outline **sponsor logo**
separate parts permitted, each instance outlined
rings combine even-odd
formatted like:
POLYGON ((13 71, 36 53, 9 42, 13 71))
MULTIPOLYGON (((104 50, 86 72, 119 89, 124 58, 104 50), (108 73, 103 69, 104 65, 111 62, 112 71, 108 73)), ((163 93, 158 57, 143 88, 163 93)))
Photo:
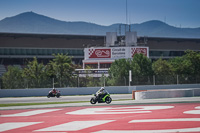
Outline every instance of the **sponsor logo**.
POLYGON ((147 56, 147 48, 131 48, 131 53, 132 57, 136 54, 142 54, 146 56, 147 56))
POLYGON ((89 49, 89 58, 111 58, 111 50, 109 49, 89 49))

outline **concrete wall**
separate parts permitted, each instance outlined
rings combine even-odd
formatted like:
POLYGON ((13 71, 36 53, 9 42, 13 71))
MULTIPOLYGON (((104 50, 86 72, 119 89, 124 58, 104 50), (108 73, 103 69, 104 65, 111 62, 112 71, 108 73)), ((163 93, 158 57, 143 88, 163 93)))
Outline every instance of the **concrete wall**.
MULTIPOLYGON (((200 88, 200 84, 187 84, 185 85, 159 85, 153 86, 155 85, 141 86, 120 86, 104 87, 112 94, 128 94, 132 93, 133 89, 134 91, 139 90, 147 90, 166 89, 177 89, 196 88, 200 88)), ((52 88, 43 88, 37 89, 38 88, 34 89, 0 89, 0 97, 18 97, 35 96, 46 96, 51 89, 52 88)), ((61 91, 61 95, 90 95, 95 93, 101 87, 82 87, 78 88, 56 88, 61 91)), ((200 94, 200 91, 198 90, 195 92, 200 94)))
MULTIPOLYGON (((1 89, 0 92, 0 97, 19 97, 36 96, 46 96, 51 89, 52 88, 41 88, 39 89, 1 89)), ((82 87, 78 88, 56 88, 61 91, 61 95, 90 95, 96 93, 100 87, 82 87)), ((116 87, 105 87, 108 92, 112 94, 124 94, 128 93, 128 87, 123 87, 125 86, 119 87, 120 86, 116 87)))
POLYGON ((135 92, 135 100, 149 99, 164 98, 169 98, 184 97, 192 97, 194 96, 194 92, 193 89, 172 89, 170 90, 158 90, 152 91, 154 90, 139 92, 135 92))
POLYGON ((136 90, 150 90, 165 89, 179 89, 194 88, 200 88, 200 84, 180 84, 178 85, 153 85, 141 86, 137 86, 136 90))
POLYGON ((195 96, 200 96, 200 89, 199 88, 197 89, 193 89, 194 95, 195 96))

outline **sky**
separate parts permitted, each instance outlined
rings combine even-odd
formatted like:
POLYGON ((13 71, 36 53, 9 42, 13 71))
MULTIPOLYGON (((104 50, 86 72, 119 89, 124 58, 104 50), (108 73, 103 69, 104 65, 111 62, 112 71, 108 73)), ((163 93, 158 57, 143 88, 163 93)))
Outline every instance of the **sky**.
POLYGON ((83 21, 107 26, 112 24, 119 23, 123 23, 132 24, 141 23, 152 20, 159 20, 165 22, 170 25, 178 27, 189 28, 195 28, 200 27, 200 0, 0 0, 0 20, 1 20, 7 17, 11 17, 20 14, 20 13, 32 11, 38 14, 44 15, 52 18, 64 21, 83 21))

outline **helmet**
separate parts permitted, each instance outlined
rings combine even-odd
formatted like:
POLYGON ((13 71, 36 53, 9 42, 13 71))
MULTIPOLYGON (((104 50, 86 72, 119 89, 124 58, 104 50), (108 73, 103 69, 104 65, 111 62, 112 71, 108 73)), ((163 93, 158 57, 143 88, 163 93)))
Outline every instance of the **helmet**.
POLYGON ((52 89, 55 90, 55 88, 52 89))
POLYGON ((104 87, 101 87, 102 92, 104 89, 104 87))

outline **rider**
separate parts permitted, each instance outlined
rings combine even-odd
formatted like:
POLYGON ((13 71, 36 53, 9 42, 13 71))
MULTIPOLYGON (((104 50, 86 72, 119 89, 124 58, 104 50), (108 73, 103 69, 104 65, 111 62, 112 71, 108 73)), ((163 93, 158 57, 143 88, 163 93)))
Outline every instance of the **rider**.
POLYGON ((55 88, 54 88, 51 90, 52 94, 56 94, 57 92, 55 88))
POLYGON ((105 91, 104 87, 101 87, 96 93, 97 99, 100 100, 101 100, 102 96, 106 93, 106 89, 105 91))

